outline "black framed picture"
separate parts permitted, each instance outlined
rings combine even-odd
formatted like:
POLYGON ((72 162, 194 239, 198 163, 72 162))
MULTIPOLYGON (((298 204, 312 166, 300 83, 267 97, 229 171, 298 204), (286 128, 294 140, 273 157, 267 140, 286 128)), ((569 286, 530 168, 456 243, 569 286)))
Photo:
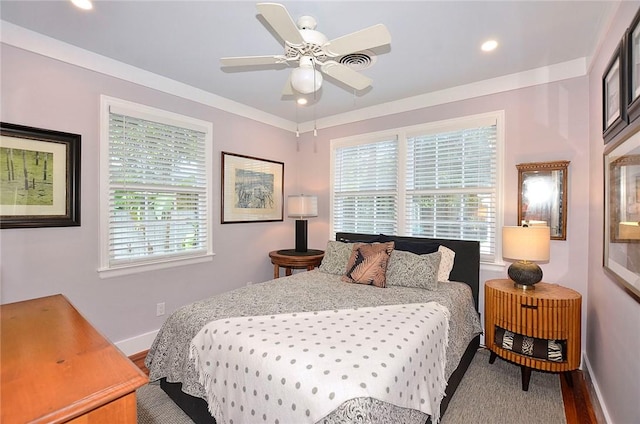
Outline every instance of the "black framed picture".
POLYGON ((236 154, 226 152, 222 152, 222 209, 221 224, 236 223, 283 221, 283 198, 284 176, 284 163, 271 160, 236 154))
POLYGON ((617 135, 627 124, 625 94, 624 46, 624 39, 617 47, 608 65, 602 78, 603 108, 603 134, 604 142, 607 143, 617 135))
POLYGON ((80 226, 80 167, 81 135, 0 122, 0 162, 2 166, 0 174, 0 229, 15 228, 80 226))
POLYGON ((627 111, 629 123, 640 117, 640 8, 634 18, 631 25, 626 34, 626 60, 627 98, 627 111))

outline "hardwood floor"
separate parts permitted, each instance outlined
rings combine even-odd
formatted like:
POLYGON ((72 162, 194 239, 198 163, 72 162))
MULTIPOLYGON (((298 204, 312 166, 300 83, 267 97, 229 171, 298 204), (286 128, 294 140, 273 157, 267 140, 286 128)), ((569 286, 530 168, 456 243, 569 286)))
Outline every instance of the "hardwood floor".
MULTIPOLYGON (((597 420, 591 403, 583 374, 579 369, 571 373, 571 377, 573 382, 573 387, 569 386, 564 376, 559 375, 564 405, 567 424, 597 424, 597 420)), ((144 351, 129 357, 140 369, 148 375, 148 370, 144 364, 144 360, 148 351, 144 351)))
POLYGON ((129 356, 129 359, 148 376, 149 375, 149 371, 145 365, 144 362, 148 352, 148 350, 145 351, 129 356))
POLYGON ((582 371, 576 370, 571 373, 571 377, 573 382, 573 387, 570 387, 565 378, 561 374, 559 377, 561 382, 561 386, 566 416, 567 424, 597 424, 596 416, 591 402, 582 371))

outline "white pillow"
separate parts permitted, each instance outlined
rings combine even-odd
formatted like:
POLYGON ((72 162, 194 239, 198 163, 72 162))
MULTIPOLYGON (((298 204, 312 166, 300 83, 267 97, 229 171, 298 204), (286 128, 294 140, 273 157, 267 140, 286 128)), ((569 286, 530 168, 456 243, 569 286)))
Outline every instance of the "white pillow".
POLYGON ((442 245, 440 245, 437 251, 441 253, 441 257, 438 272, 438 282, 444 282, 449 281, 449 276, 454 264, 455 255, 454 251, 442 245))

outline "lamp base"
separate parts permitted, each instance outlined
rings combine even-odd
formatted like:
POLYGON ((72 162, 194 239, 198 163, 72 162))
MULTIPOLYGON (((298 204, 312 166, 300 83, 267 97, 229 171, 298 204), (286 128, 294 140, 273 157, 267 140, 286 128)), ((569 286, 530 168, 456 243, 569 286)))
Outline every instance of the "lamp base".
POLYGON ((536 263, 528 261, 517 261, 508 267, 508 275, 514 282, 515 287, 524 290, 530 290, 535 288, 534 285, 542 280, 543 273, 540 267, 536 263))
POLYGON ((515 282, 514 283, 514 287, 521 290, 526 291, 530 291, 535 290, 535 286, 533 285, 529 285, 519 284, 515 282))
POLYGON ((307 220, 296 219, 295 234, 295 252, 308 252, 307 235, 307 220))

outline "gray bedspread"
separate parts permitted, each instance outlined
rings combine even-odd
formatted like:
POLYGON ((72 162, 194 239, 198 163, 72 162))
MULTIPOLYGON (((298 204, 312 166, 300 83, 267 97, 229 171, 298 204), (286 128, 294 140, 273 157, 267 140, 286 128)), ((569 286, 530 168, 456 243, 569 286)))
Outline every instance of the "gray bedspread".
MULTIPOLYGON (((189 358, 190 342, 204 325, 214 320, 231 317, 328 310, 360 307, 436 301, 449 309, 451 316, 445 373, 448 379, 457 366, 469 342, 482 331, 478 315, 474 308, 471 291, 467 284, 448 282, 438 284, 438 290, 433 291, 416 288, 396 287, 379 288, 366 285, 343 283, 338 276, 313 270, 223 293, 182 307, 168 317, 151 347, 145 362, 150 374, 151 382, 165 377, 168 382, 181 382, 183 391, 188 394, 205 399, 206 396, 193 363, 189 358)), ((383 422, 424 423, 427 417, 422 412, 402 408, 369 398, 358 398, 344 403, 321 422, 328 423, 360 422, 365 423, 383 422)))

